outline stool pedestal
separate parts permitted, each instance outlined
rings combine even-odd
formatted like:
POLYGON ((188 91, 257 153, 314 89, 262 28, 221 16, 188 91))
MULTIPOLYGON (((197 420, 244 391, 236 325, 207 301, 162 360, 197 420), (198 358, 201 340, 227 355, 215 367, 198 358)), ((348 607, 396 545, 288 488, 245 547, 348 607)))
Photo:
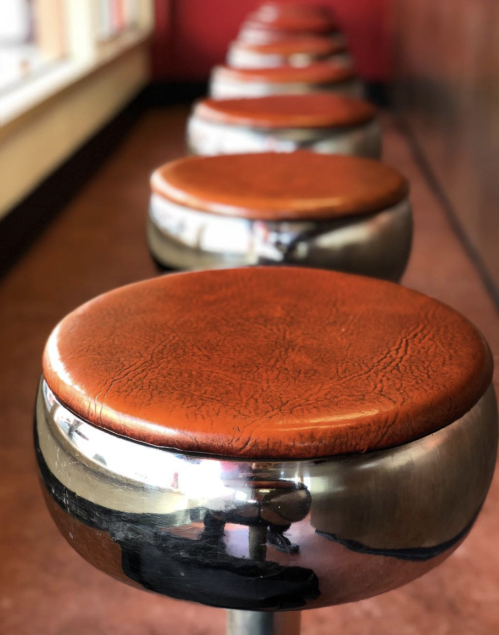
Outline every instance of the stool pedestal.
POLYGON ((229 610, 227 613, 227 635, 299 635, 301 622, 301 612, 283 613, 267 613, 248 611, 229 610))

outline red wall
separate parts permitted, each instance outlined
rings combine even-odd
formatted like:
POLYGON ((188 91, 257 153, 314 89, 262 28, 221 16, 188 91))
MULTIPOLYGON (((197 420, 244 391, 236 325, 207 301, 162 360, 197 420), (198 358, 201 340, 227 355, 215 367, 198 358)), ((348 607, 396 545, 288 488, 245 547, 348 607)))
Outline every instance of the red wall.
MULTIPOLYGON (((156 0, 156 32, 153 50, 153 74, 156 79, 167 79, 193 81, 206 79, 212 66, 223 61, 229 42, 235 38, 241 24, 249 11, 260 4, 262 0, 156 0)), ((330 4, 348 38, 360 74, 366 79, 372 81, 387 81, 390 76, 390 55, 389 0, 320 0, 320 4, 330 4)), ((302 0, 313 5, 315 0, 302 0)))

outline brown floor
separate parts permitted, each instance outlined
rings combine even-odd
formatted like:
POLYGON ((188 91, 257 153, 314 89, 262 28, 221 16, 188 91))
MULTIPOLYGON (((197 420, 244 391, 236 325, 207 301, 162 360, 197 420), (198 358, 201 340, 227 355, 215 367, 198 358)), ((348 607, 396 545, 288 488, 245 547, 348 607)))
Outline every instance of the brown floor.
MULTIPOLYGON (((31 441, 33 404, 44 342, 56 322, 79 304, 108 289, 157 274, 146 249, 144 229, 148 197, 148 175, 156 165, 181 154, 185 110, 154 110, 144 117, 123 145, 0 284, 0 349, 3 361, 0 368, 0 635, 210 635, 224 633, 224 611, 166 599, 129 588, 92 569, 62 540, 46 512, 37 481, 31 441)), ((304 613, 303 633, 361 635, 385 634, 492 635, 499 633, 499 471, 482 514, 466 543, 440 568, 406 587, 377 598, 350 605, 304 613)), ((403 283, 431 295, 462 311, 483 330, 497 359, 499 351, 499 317, 478 276, 410 155, 406 142, 385 119, 385 160, 403 171, 411 179, 416 225, 414 252, 403 283)))

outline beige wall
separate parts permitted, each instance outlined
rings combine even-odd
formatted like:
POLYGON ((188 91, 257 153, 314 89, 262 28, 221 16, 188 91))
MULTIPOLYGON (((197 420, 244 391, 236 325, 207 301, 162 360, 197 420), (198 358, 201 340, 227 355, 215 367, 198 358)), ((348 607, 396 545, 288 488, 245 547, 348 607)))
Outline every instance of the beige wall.
POLYGON ((148 44, 142 43, 107 64, 24 116, 20 121, 15 121, 0 130, 0 217, 4 215, 132 99, 149 80, 149 65, 148 44))

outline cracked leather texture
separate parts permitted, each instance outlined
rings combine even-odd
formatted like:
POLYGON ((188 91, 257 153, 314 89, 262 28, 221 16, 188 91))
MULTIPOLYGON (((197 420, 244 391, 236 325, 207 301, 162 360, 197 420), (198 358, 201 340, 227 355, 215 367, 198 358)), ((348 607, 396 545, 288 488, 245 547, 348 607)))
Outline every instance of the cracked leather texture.
POLYGON ((194 109, 194 115, 206 121, 262 129, 311 128, 344 128, 364 124, 375 119, 376 109, 366 101, 333 93, 319 92, 299 95, 280 95, 255 98, 227 99, 220 100, 206 99, 198 103, 194 109))
POLYGON ((181 205, 198 210, 226 216, 234 216, 256 220, 319 220, 371 214, 394 206, 407 196, 409 187, 406 179, 394 169, 374 160, 357 157, 322 154, 305 151, 290 153, 258 153, 231 155, 189 157, 165 164, 152 174, 151 187, 154 192, 181 205))
POLYGON ((474 326, 452 309, 428 297, 387 282, 319 270, 283 268, 246 268, 170 275, 124 287, 94 299, 66 317, 52 333, 45 350, 43 364, 46 381, 59 400, 79 416, 100 427, 147 443, 188 451, 233 457, 281 459, 320 457, 378 449, 408 442, 448 425, 470 410, 485 392, 492 378, 492 359, 486 342, 474 326))
POLYGON ((252 68, 234 68, 226 66, 217 66, 214 71, 218 78, 229 81, 234 80, 238 82, 281 83, 328 84, 346 81, 356 77, 354 69, 332 61, 318 61, 306 66, 299 67, 289 66, 272 67, 256 69, 252 68))

